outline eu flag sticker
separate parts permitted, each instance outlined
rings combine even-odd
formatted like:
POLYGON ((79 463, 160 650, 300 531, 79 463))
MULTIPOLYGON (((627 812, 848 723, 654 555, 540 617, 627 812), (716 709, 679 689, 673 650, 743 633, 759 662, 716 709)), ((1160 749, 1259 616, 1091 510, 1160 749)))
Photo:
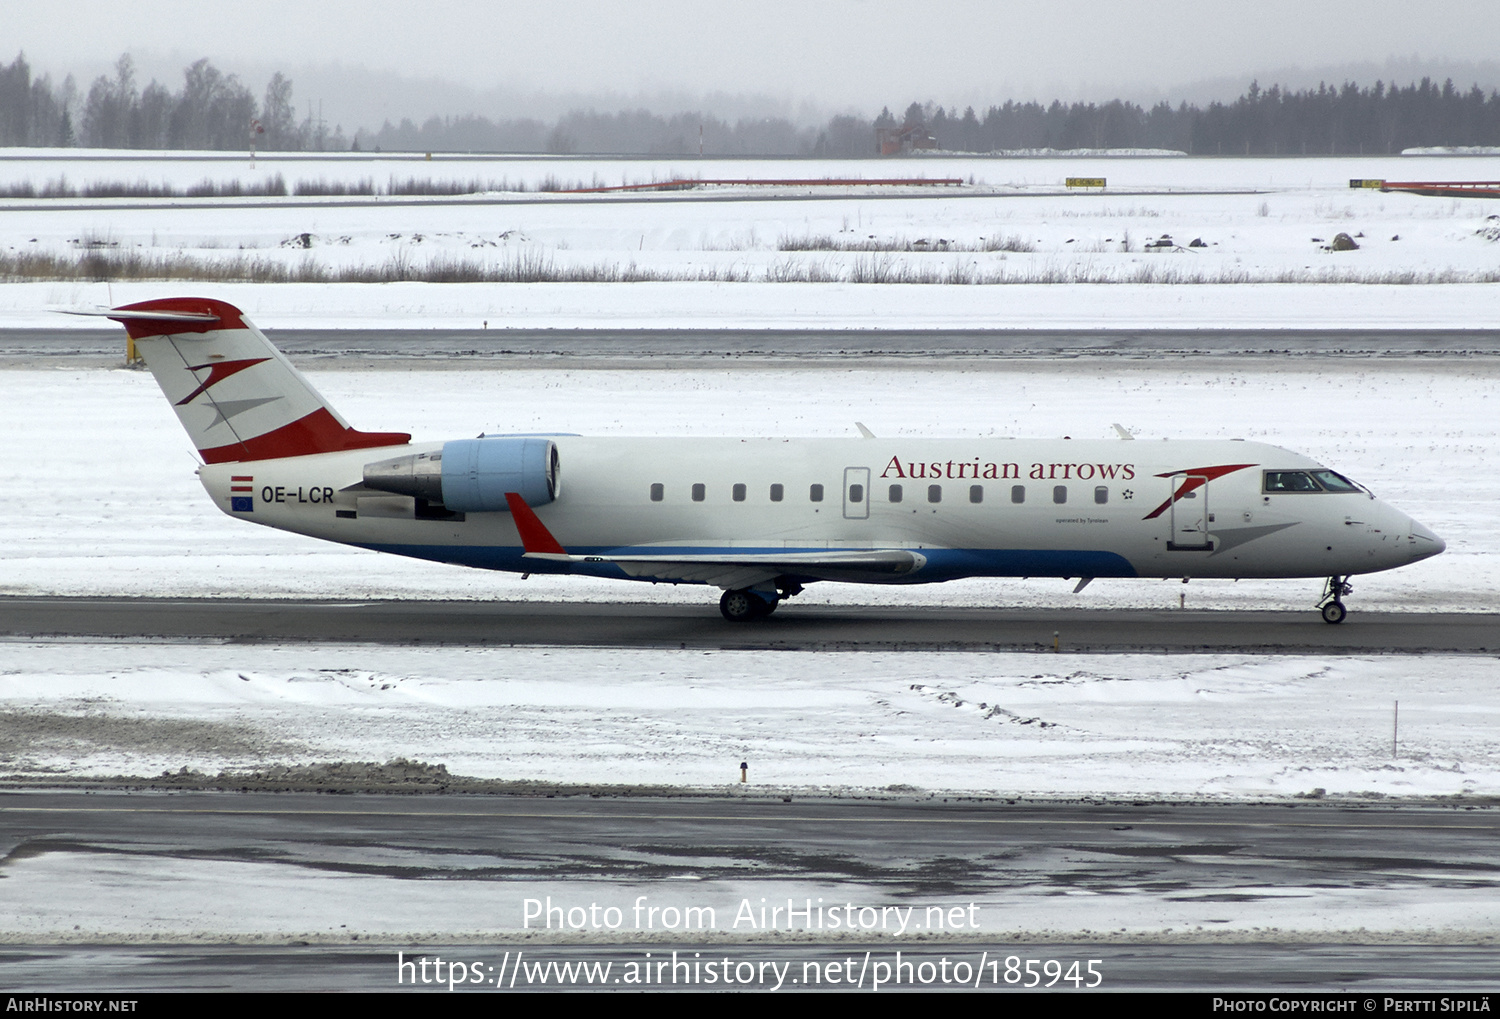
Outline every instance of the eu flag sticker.
POLYGON ((253 496, 231 496, 231 512, 253 512, 253 496))

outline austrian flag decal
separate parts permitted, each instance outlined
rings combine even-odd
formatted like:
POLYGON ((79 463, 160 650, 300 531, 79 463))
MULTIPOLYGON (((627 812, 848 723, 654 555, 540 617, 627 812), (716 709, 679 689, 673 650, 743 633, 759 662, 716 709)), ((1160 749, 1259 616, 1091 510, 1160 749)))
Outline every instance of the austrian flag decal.
POLYGON ((253 512, 253 476, 232 476, 230 494, 231 512, 253 512))

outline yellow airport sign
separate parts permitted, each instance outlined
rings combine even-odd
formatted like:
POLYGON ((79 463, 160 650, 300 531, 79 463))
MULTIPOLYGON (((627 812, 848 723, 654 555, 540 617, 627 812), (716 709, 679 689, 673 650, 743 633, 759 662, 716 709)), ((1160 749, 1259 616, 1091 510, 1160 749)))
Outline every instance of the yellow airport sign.
POLYGON ((1065 186, 1069 188, 1106 188, 1106 178, 1100 177, 1096 178, 1088 177, 1069 177, 1065 179, 1065 186))

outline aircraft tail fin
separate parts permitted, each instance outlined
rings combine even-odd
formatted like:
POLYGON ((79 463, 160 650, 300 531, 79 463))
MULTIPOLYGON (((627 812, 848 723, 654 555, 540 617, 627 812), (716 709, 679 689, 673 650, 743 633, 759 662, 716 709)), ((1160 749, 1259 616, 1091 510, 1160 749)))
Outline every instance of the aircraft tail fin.
POLYGON ((173 298, 146 301, 96 313, 122 323, 206 463, 252 461, 409 443, 409 433, 363 432, 351 428, 277 348, 232 305, 213 299, 173 298))

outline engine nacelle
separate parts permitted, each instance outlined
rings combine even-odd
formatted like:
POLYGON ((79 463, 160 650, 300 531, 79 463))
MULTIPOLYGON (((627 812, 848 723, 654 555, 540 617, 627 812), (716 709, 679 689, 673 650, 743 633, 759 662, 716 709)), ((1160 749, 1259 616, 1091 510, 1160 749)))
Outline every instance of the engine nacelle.
POLYGON ((415 454, 367 464, 364 469, 365 487, 421 499, 460 513, 500 511, 508 512, 506 493, 517 492, 530 507, 552 503, 559 493, 559 457, 555 444, 546 438, 501 436, 449 441, 437 452, 415 454))

